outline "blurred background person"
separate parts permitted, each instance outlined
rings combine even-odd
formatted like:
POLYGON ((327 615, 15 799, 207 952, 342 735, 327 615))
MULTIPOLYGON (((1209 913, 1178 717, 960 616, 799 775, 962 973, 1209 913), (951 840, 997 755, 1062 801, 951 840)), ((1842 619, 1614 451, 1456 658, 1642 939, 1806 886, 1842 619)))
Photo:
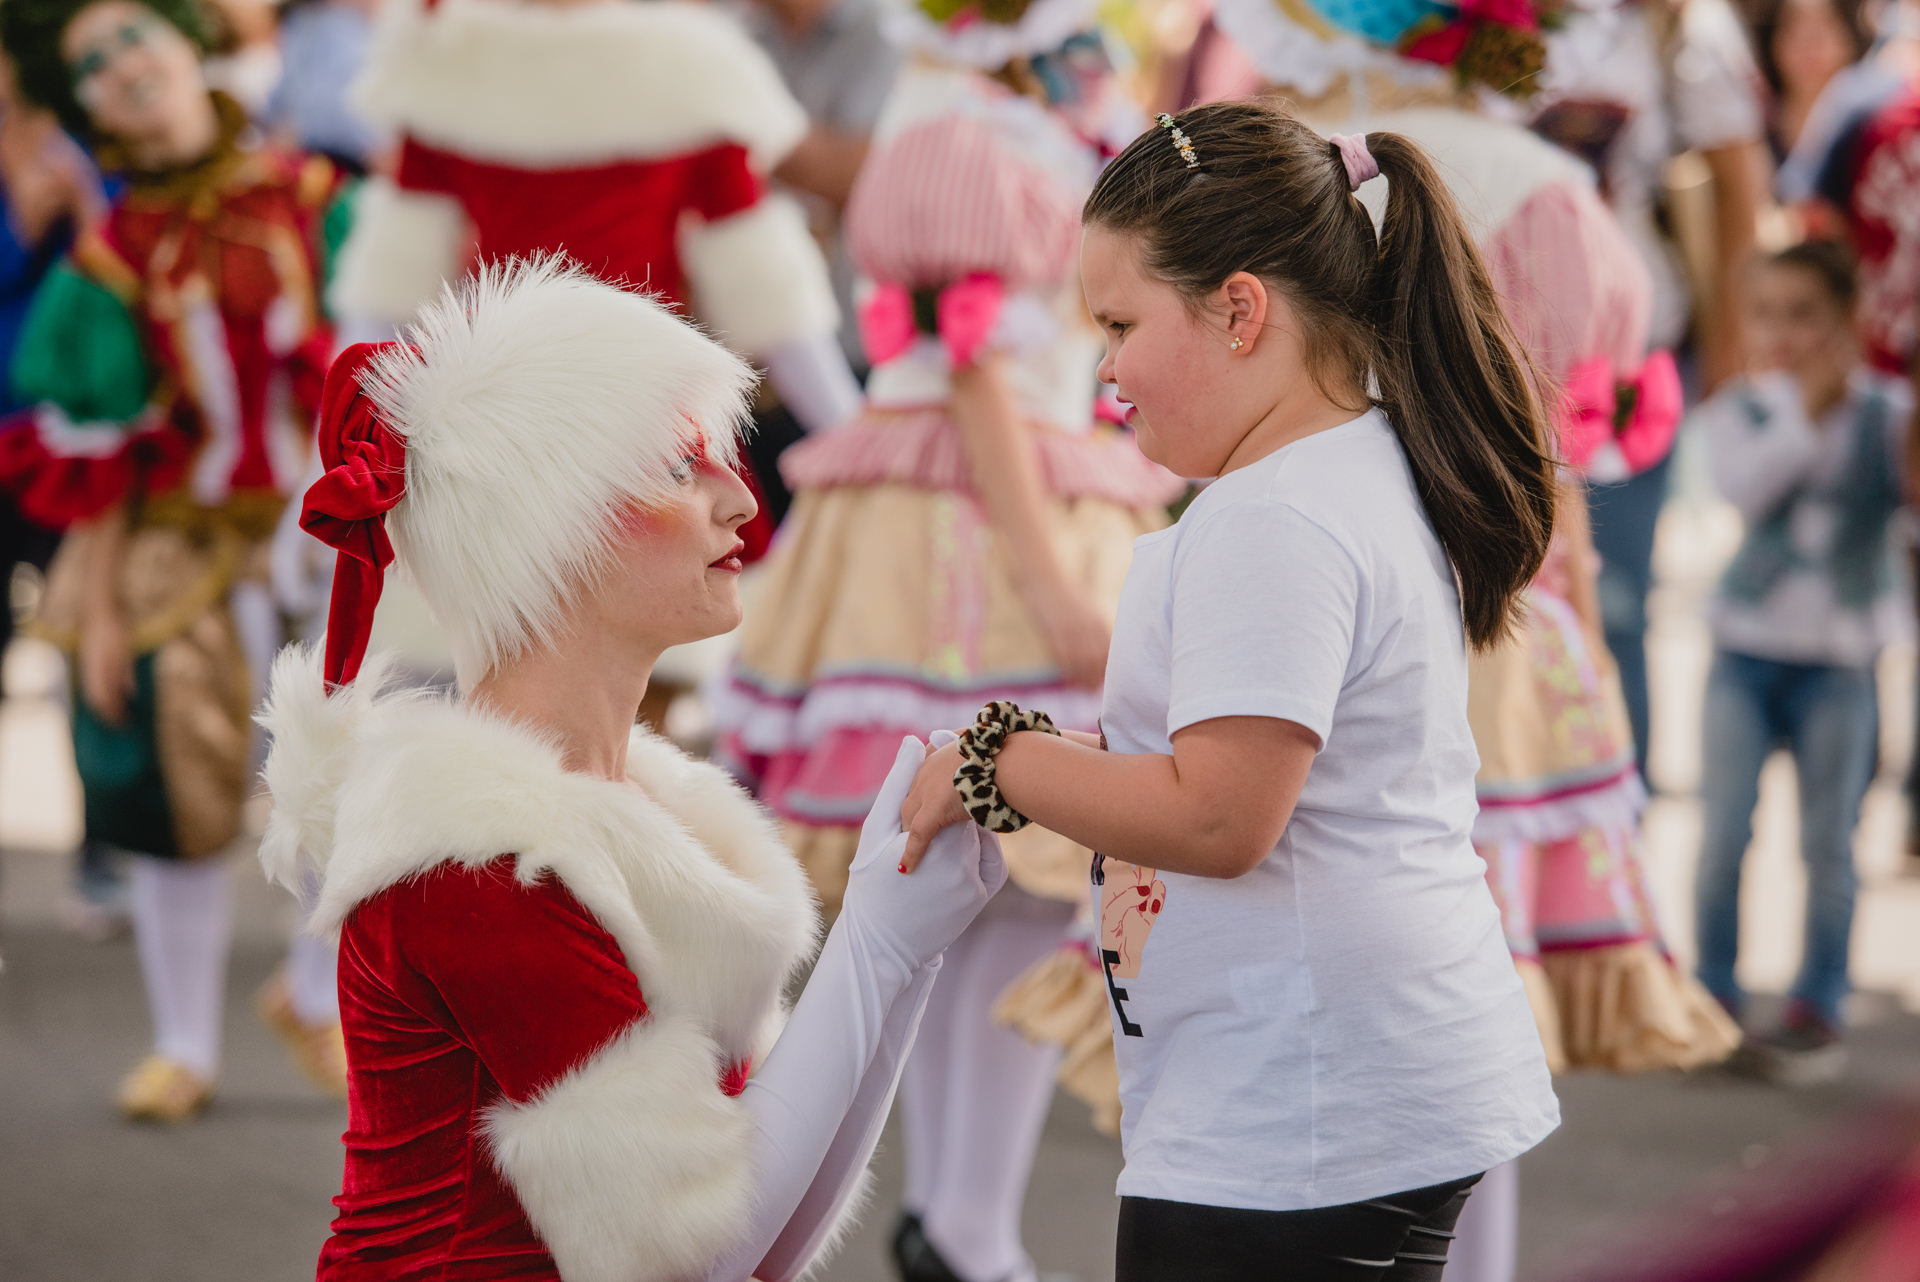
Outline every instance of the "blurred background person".
POLYGON ((1705 818, 1696 894, 1700 978, 1735 1018, 1745 1015, 1745 997, 1735 978, 1742 863, 1751 840, 1761 768, 1776 745, 1792 752, 1800 796, 1800 851, 1808 873, 1802 963, 1779 1025, 1752 1036, 1735 1066, 1790 1085, 1832 1080, 1838 1074, 1856 889, 1853 833, 1878 760, 1879 720, 1874 665, 1889 640, 1912 636, 1910 586, 1897 571, 1890 526, 1903 498, 1902 470, 1913 400, 1908 384, 1862 365, 1854 326, 1855 278, 1845 250, 1829 242, 1812 242, 1776 252, 1749 269, 1743 292, 1751 373, 1736 379, 1697 410, 1715 484, 1745 519, 1746 535, 1718 590, 1711 612, 1715 651, 1705 702, 1702 799, 1705 818))
MULTIPOLYGON (((1896 31, 1875 51, 1885 68, 1900 77, 1897 86, 1883 101, 1860 114, 1836 144, 1824 168, 1820 189, 1826 208, 1838 211, 1836 231, 1855 254, 1858 276, 1857 330, 1865 363, 1883 375, 1906 380, 1911 394, 1920 375, 1920 22, 1909 4, 1896 9, 1896 31)), ((1908 802, 1907 868, 1920 872, 1920 756, 1910 762, 1906 786, 1908 802)), ((1920 568, 1919 549, 1913 563, 1920 568)))
MULTIPOLYGON (((771 173, 809 137, 809 117, 733 14, 693 0, 555 0, 449 5, 387 0, 354 99, 369 121, 399 138, 394 172, 363 184, 329 297, 343 324, 372 333, 406 323, 425 299, 478 262, 564 250, 596 276, 662 294, 764 368, 773 391, 808 431, 836 427, 855 412, 860 390, 838 340, 840 317, 824 258, 794 201, 767 188, 771 173)), ((722 664, 731 642, 710 642, 668 653, 648 689, 643 719, 663 727, 673 699, 722 664)), ((764 510, 743 529, 749 563, 764 553, 774 526, 764 510)))
MULTIPOLYGON (((1632 0, 1624 4, 1572 8, 1563 27, 1549 33, 1540 91, 1524 109, 1535 129, 1592 164, 1602 191, 1654 280, 1654 304, 1649 333, 1650 347, 1679 352, 1692 336, 1694 381, 1709 391, 1739 368, 1741 344, 1732 284, 1754 245, 1769 172, 1764 86, 1740 18, 1726 0, 1632 0), (1684 151, 1698 154, 1707 180, 1677 200, 1666 191, 1667 164, 1684 151), (1690 221, 1703 228, 1704 254, 1692 283, 1672 231, 1690 221)), ((1617 662, 1642 775, 1651 735, 1644 641, 1655 525, 1667 494, 1669 461, 1665 455, 1644 461, 1630 476, 1592 476, 1588 489, 1595 547, 1600 556, 1599 603, 1608 647, 1617 662)))
MULTIPOLYGON (((97 169, 49 111, 20 99, 10 62, 0 58, 0 200, 4 200, 4 221, 0 221, 0 372, 9 369, 35 296, 80 229, 105 211, 105 199, 97 169)), ((96 842, 81 842, 73 892, 61 905, 67 927, 86 937, 101 940, 127 927, 125 877, 112 853, 96 842)), ((10 589, 15 570, 23 564, 44 572, 58 542, 58 532, 23 516, 11 495, 0 494, 0 582, 10 589)), ((0 656, 15 633, 14 612, 10 598, 0 602, 0 656)), ((0 414, 11 414, 27 404, 13 392, 10 380, 0 379, 0 414)))
MULTIPOLYGON (((322 221, 335 187, 331 165, 259 146, 239 103, 207 86, 200 61, 210 27, 190 0, 11 0, 0 12, 0 32, 26 96, 52 110, 125 185, 103 218, 86 229, 34 299, 11 365, 15 394, 33 404, 0 439, 0 480, 30 518, 68 530, 49 575, 39 622, 77 657, 74 746, 86 800, 86 838, 129 853, 132 921, 154 1026, 153 1050, 122 1083, 117 1104, 129 1119, 180 1122, 209 1103, 219 1071, 232 890, 225 859, 252 784, 251 710, 281 631, 264 579, 265 543, 307 456, 313 400, 333 351, 330 327, 318 310, 322 221)), ((331 997, 331 946, 300 937, 290 953, 294 993, 313 993, 310 1020, 290 1006, 280 1030, 313 1080, 338 1092, 345 1070, 331 997)))
POLYGON ((232 97, 254 121, 265 119, 271 93, 281 77, 282 59, 278 30, 279 12, 273 0, 205 0, 203 8, 207 16, 209 53, 203 69, 209 86, 232 97))
POLYGON ((1750 22, 1757 62, 1770 94, 1768 136, 1775 162, 1785 162, 1805 132, 1815 106, 1837 78, 1861 60, 1872 45, 1874 36, 1870 0, 1767 0, 1754 9, 1750 22))
POLYGON ((265 105, 264 123, 296 147, 327 158, 344 173, 363 177, 391 144, 391 134, 368 121, 349 101, 349 91, 367 59, 380 0, 293 0, 282 10, 279 33, 280 79, 265 105))
MULTIPOLYGON (((887 29, 888 0, 750 0, 734 7, 748 31, 772 59, 786 85, 809 117, 808 132, 774 170, 774 177, 799 200, 826 257, 841 318, 839 337, 849 365, 862 380, 868 367, 855 320, 854 270, 840 226, 844 208, 870 146, 873 129, 907 53, 887 29)), ((756 427, 745 443, 769 521, 777 528, 792 501, 778 467, 779 455, 806 434, 798 421, 763 385, 755 413, 756 427)))
POLYGON ((1796 215, 1795 233, 1812 238, 1846 238, 1845 220, 1861 132, 1874 115, 1920 75, 1920 11, 1911 0, 1869 0, 1855 15, 1843 3, 1831 6, 1807 0, 1808 8, 1773 11, 1770 0, 1755 15, 1755 44, 1777 48, 1774 64, 1782 69, 1779 93, 1787 94, 1789 79, 1802 82, 1801 95, 1824 75, 1792 137, 1777 140, 1787 146, 1775 177, 1775 197, 1796 215), (1838 48, 1849 40, 1857 23, 1869 40, 1863 52, 1833 72, 1828 72, 1838 48), (1814 48, 1809 54, 1787 48, 1787 42, 1812 27, 1814 48))

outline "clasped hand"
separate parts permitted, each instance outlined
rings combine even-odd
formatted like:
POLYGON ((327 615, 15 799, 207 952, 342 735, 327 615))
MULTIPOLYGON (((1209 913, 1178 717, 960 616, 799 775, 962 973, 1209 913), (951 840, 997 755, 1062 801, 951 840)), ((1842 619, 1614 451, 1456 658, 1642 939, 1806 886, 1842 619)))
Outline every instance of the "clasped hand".
POLYGON ((997 838, 966 821, 950 779, 958 758, 951 736, 941 734, 931 746, 907 736, 865 822, 850 874, 843 916, 919 964, 934 959, 952 942, 1007 879, 997 838), (912 804, 929 772, 950 753, 955 764, 947 766, 946 790, 954 806, 954 818, 909 835, 902 820, 911 805, 917 815, 925 806, 912 804), (902 876, 925 861, 925 871, 912 878, 902 876))
POLYGON ((899 810, 899 823, 908 836, 900 865, 900 872, 910 873, 917 868, 938 834, 951 826, 972 823, 953 780, 962 762, 957 739, 947 732, 940 732, 926 748, 925 754, 899 810))

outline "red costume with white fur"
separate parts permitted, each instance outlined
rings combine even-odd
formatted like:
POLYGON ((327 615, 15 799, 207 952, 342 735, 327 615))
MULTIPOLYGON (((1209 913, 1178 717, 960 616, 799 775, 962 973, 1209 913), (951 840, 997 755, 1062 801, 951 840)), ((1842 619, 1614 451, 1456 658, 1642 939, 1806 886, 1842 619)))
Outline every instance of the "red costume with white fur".
POLYGON ((689 0, 618 0, 565 7, 500 0, 394 0, 384 10, 370 61, 355 91, 364 112, 403 135, 397 178, 369 183, 330 298, 341 314, 401 323, 476 251, 483 261, 561 249, 601 278, 658 292, 718 330, 735 350, 760 355, 799 339, 833 333, 838 315, 821 257, 796 206, 766 194, 763 178, 804 136, 808 122, 768 59, 728 14, 689 0))
POLYGON ((296 649, 277 662, 264 722, 274 737, 265 773, 275 808, 259 853, 275 881, 319 885, 312 925, 341 931, 340 999, 349 1068, 350 1122, 340 1214, 319 1266, 323 1279, 565 1279, 570 1282, 791 1282, 841 1234, 945 950, 1005 878, 996 845, 971 826, 943 832, 919 877, 899 878, 899 809, 924 753, 917 739, 902 743, 843 910, 789 1023, 780 994, 816 937, 817 916, 801 871, 764 813, 719 772, 636 730, 620 779, 570 769, 561 745, 478 694, 466 702, 385 688, 390 659, 364 660, 387 565, 402 563, 444 630, 466 689, 530 652, 574 636, 583 593, 629 590, 604 576, 631 571, 634 511, 706 512, 716 541, 745 514, 703 491, 698 469, 733 464, 752 370, 656 301, 550 260, 484 269, 426 306, 405 341, 349 347, 328 374, 318 432, 323 475, 306 493, 300 526, 338 552, 323 660, 296 649))
POLYGON ((351 1069, 344 1183, 320 1278, 646 1279, 697 1276, 734 1240, 751 1209, 750 1125, 735 1095, 779 1028, 781 987, 815 940, 816 917, 803 876, 763 813, 720 772, 637 730, 628 753, 631 788, 565 771, 554 749, 526 731, 469 708, 403 693, 380 696, 377 670, 328 699, 312 660, 283 659, 269 722, 276 749, 274 841, 329 851, 314 928, 340 928, 340 998, 351 1069))

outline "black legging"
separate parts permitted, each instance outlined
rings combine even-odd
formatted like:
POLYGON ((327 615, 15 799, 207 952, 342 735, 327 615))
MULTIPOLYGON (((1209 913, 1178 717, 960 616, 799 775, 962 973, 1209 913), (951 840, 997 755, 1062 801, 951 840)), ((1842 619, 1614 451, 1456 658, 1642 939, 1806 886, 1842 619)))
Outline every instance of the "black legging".
POLYGON ((1122 1199, 1117 1240, 1116 1282, 1407 1282, 1439 1282, 1456 1222, 1478 1176, 1349 1205, 1292 1212, 1257 1211, 1132 1197, 1122 1199))

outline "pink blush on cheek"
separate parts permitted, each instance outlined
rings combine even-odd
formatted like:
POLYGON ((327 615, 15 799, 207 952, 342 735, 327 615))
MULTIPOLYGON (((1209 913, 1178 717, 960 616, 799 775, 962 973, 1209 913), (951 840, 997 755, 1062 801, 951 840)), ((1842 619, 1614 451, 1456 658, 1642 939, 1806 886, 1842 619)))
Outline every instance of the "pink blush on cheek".
POLYGON ((689 506, 684 500, 670 499, 665 505, 650 507, 637 502, 630 503, 614 517, 614 532, 624 541, 663 540, 686 536, 695 526, 689 506))

